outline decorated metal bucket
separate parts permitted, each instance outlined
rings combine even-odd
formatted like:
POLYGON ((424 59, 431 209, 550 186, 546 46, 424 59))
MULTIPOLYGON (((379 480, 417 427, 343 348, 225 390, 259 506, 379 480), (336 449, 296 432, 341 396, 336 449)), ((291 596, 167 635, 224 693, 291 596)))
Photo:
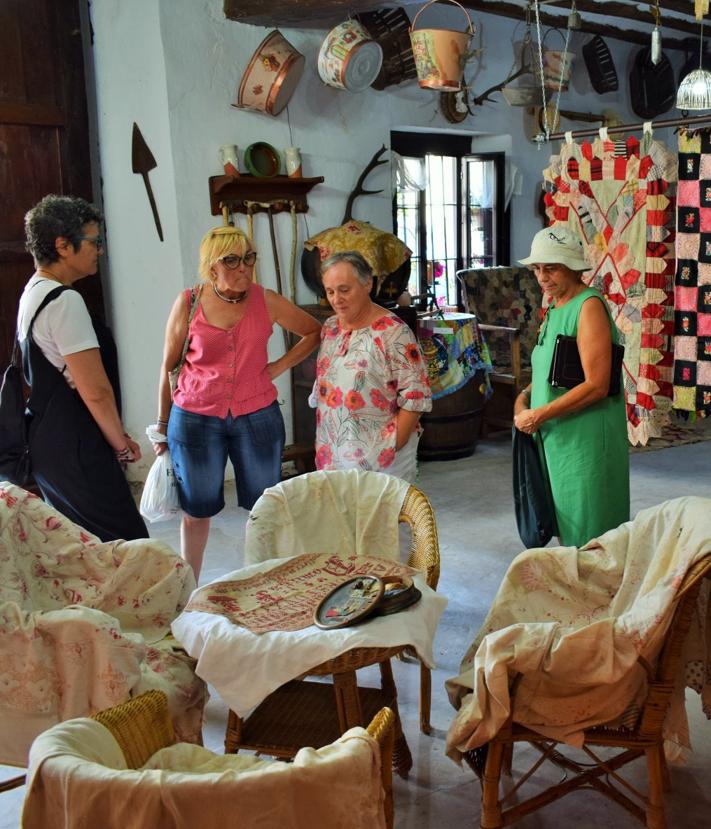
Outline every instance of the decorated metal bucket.
POLYGON ((304 67, 304 56, 295 49, 277 29, 269 33, 256 50, 245 71, 239 88, 238 101, 233 106, 265 112, 275 116, 281 112, 287 104, 302 75, 304 67))
MULTIPOLYGON (((545 44, 551 32, 557 33, 563 40, 565 49, 565 37, 559 29, 551 28, 545 34, 542 42, 543 78, 546 88, 556 90, 560 87, 561 91, 568 91, 575 53, 569 51, 552 49, 545 44)), ((540 83, 540 70, 537 74, 540 83)))
POLYGON ((468 13, 456 0, 449 1, 461 8, 467 18, 468 28, 465 32, 443 29, 425 29, 415 30, 415 25, 419 16, 424 10, 439 0, 430 0, 415 15, 410 32, 411 41, 420 87, 448 91, 460 91, 462 78, 470 40, 476 30, 468 13))
POLYGON ((331 30, 321 46, 318 58, 318 70, 321 80, 328 85, 353 92, 361 91, 369 86, 377 77, 381 67, 383 55, 381 46, 375 42, 362 24, 355 20, 348 20, 331 30))

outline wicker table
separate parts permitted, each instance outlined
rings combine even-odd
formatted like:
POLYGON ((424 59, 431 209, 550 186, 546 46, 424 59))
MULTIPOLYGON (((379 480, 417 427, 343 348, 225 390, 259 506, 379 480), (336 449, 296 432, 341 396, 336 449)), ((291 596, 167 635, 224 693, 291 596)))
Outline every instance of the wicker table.
POLYGON ((313 668, 307 675, 333 676, 333 684, 300 678, 289 682, 277 689, 244 720, 230 709, 225 738, 225 753, 231 753, 246 748, 277 757, 292 758, 303 745, 318 748, 329 744, 350 728, 357 726, 364 727, 383 706, 391 708, 395 714, 393 757, 393 768, 404 779, 412 766, 412 758, 399 719, 396 688, 389 659, 404 651, 405 646, 392 648, 357 648, 313 668), (381 675, 381 688, 357 686, 356 669, 379 664, 381 675))
MULTIPOLYGON (((401 612, 337 630, 320 630, 314 626, 296 631, 274 631, 257 635, 217 613, 183 612, 173 624, 173 633, 192 657, 198 659, 197 674, 215 687, 230 708, 225 744, 227 753, 245 748, 288 759, 304 746, 322 747, 356 724, 365 726, 375 712, 386 705, 397 714, 397 694, 389 659, 409 648, 417 649, 428 664, 432 661, 431 647, 436 625, 447 600, 428 587, 423 577, 417 574, 414 579, 423 596, 419 603, 401 612), (379 688, 359 687, 355 670, 378 664, 382 681, 379 688), (304 678, 333 676, 333 683, 304 678)), ((406 776, 413 762, 398 717, 395 726, 394 769, 402 776, 406 776)), ((220 582, 246 577, 284 563, 284 559, 273 559, 221 577, 220 582)))

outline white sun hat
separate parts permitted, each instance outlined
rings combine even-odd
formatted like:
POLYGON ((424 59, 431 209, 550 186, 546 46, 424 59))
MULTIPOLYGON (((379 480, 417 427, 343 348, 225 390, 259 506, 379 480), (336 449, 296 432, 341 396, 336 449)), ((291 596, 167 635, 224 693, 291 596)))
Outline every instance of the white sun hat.
POLYGON ((562 226, 553 226, 537 232, 532 241, 531 252, 529 256, 519 261, 522 265, 543 264, 562 264, 574 271, 590 270, 591 265, 585 260, 583 244, 579 236, 566 227, 562 226))

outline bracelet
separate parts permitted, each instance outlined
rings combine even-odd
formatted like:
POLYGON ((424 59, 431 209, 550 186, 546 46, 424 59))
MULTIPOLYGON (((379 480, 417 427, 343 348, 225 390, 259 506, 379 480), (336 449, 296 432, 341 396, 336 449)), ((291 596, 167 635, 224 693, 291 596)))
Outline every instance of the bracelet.
POLYGON ((156 422, 157 426, 162 426, 167 427, 168 425, 168 421, 164 419, 158 418, 157 417, 156 422))
POLYGON ((122 461, 127 461, 132 459, 133 455, 130 447, 127 445, 126 447, 120 450, 116 450, 115 453, 117 460, 122 461))

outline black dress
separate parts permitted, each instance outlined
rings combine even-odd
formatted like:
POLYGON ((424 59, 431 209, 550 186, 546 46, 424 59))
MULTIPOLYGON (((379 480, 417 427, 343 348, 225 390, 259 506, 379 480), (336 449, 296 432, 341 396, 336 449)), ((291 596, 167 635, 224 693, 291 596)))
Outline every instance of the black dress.
MULTIPOLYGON (((124 473, 112 449, 76 390, 71 388, 61 372, 49 362, 32 338, 33 325, 42 308, 66 290, 73 290, 68 286, 59 286, 47 295, 33 317, 26 338, 21 344, 25 377, 31 391, 28 402, 29 440, 32 474, 47 502, 74 522, 104 541, 145 538, 149 535, 145 524, 138 511, 124 473)), ((92 316, 92 322, 98 341, 102 360, 120 408, 120 401, 115 343, 108 328, 92 316)))

